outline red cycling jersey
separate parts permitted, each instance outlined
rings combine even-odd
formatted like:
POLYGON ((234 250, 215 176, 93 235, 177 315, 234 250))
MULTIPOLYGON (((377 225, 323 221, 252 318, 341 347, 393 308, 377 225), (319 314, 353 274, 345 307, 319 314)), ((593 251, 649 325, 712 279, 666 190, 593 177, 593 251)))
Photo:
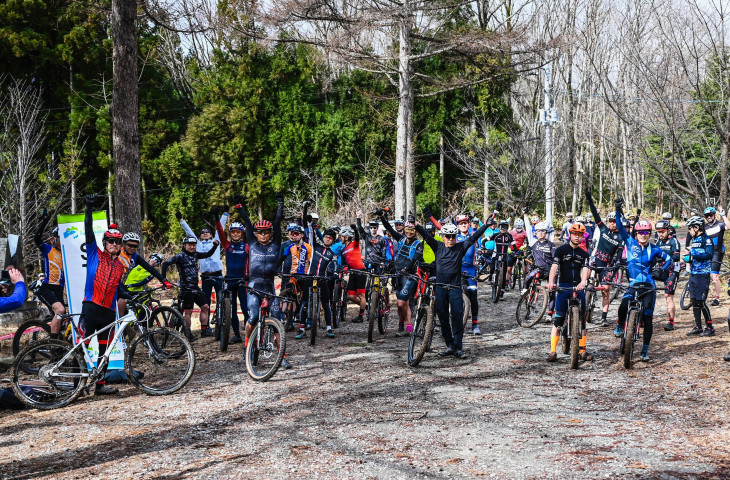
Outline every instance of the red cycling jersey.
POLYGON ((512 235, 513 239, 513 243, 516 247, 516 249, 520 249, 525 243, 527 238, 527 234, 525 229, 519 232, 515 230, 513 230, 509 233, 512 235))
POLYGON ((351 269, 364 270, 365 266, 362 260, 359 241, 353 241, 345 247, 342 252, 341 256, 346 265, 351 269))

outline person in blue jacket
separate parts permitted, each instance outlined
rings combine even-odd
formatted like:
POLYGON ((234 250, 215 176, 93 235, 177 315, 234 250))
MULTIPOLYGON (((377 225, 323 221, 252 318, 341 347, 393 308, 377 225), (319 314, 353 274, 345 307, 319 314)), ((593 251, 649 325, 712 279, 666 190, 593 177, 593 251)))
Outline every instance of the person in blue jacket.
POLYGON ((715 332, 709 309, 706 303, 709 290, 714 249, 714 242, 704 231, 705 223, 701 216, 694 216, 689 218, 686 224, 689 232, 687 249, 683 258, 684 262, 690 264, 690 275, 688 289, 693 309, 695 321, 695 327, 686 335, 694 335, 713 336, 715 332), (701 320, 701 315, 705 315, 706 327, 703 332, 701 320))
POLYGON ((13 293, 7 297, 0 297, 0 313, 6 313, 20 308, 23 304, 27 296, 27 290, 22 273, 18 270, 11 266, 7 270, 10 277, 10 281, 15 285, 13 293))

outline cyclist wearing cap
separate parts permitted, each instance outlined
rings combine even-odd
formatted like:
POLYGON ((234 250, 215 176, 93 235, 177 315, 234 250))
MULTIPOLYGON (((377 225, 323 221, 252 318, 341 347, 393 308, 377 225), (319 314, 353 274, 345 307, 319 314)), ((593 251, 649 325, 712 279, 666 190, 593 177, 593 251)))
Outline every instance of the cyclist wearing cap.
MULTIPOLYGON (((477 281, 474 277, 476 276, 476 267, 475 263, 476 257, 476 252, 479 247, 479 238, 466 252, 462 260, 462 272, 470 276, 467 279, 468 285, 466 293, 471 305, 472 325, 472 335, 482 335, 478 324, 478 315, 479 307, 478 302, 477 281)), ((478 229, 471 229, 469 223, 469 215, 457 215, 455 219, 458 231, 457 236, 457 244, 465 241, 478 229)))
MULTIPOLYGON (((524 289, 529 289, 532 282, 539 272, 541 278, 547 278, 553 263, 553 257, 555 248, 555 244, 547 239, 547 226, 545 222, 541 222, 534 226, 537 238, 532 238, 528 235, 528 240, 533 259, 533 264, 534 268, 531 269, 525 280, 524 289)), ((550 308, 549 315, 553 315, 553 308, 550 308)))
MULTIPOLYGON (((394 220, 393 225, 395 229, 395 231, 402 235, 404 234, 405 225, 405 221, 401 218, 394 220)), ((395 238, 395 236, 392 237, 395 238)))
MULTIPOLYGON (((217 207, 212 210, 214 229, 206 226, 201 228, 196 247, 196 251, 206 253, 211 250, 215 252, 212 256, 199 260, 202 292, 207 303, 210 304, 213 290, 215 290, 217 299, 220 297, 223 286, 223 280, 220 278, 223 274, 223 266, 221 256, 221 251, 216 249, 213 244, 214 240, 220 243, 221 239, 217 231, 217 223, 220 223, 224 231, 229 217, 228 213, 224 213, 219 217, 217 207)), ((182 217, 178 213, 178 219, 187 237, 194 237, 195 235, 192 229, 182 217)))
POLYGON ((580 248, 585 234, 585 225, 575 222, 568 227, 569 241, 554 250, 553 263, 550 270, 548 287, 551 291, 558 287, 565 289, 558 291, 555 303, 555 314, 553 318, 553 325, 551 335, 551 349, 547 361, 554 363, 557 359, 557 346, 559 339, 559 330, 563 325, 570 299, 573 293, 571 289, 575 287, 581 303, 580 318, 582 325, 582 336, 579 340, 580 352, 580 358, 586 362, 594 359, 586 350, 585 299, 584 289, 589 275, 588 261, 589 255, 584 249, 580 248))
POLYGON ((64 299, 64 290, 65 280, 63 270, 63 259, 57 226, 54 230, 48 242, 43 242, 43 233, 51 217, 47 213, 46 209, 43 209, 39 226, 34 236, 34 242, 41 253, 43 265, 44 277, 37 296, 53 310, 54 315, 50 325, 51 333, 51 338, 58 339, 61 323, 59 315, 65 314, 64 299))
POLYGON ((669 331, 674 330, 674 320, 676 312, 676 308, 674 302, 674 295, 680 270, 680 245, 678 241, 675 237, 671 236, 669 228, 671 227, 668 220, 661 220, 656 223, 655 227, 657 238, 655 245, 664 251, 672 260, 674 266, 664 282, 665 286, 665 296, 667 304, 668 322, 663 329, 669 331))
POLYGON ((394 229, 382 214, 381 220, 386 228, 393 236, 397 243, 395 250, 395 269, 400 274, 397 278, 396 289, 397 306, 399 318, 398 336, 412 332, 412 313, 410 308, 409 301, 413 295, 418 284, 417 280, 410 278, 406 274, 415 274, 418 263, 422 260, 424 247, 422 241, 418 239, 416 235, 415 223, 411 217, 404 226, 403 235, 394 229))
POLYGON ((724 243, 724 236, 726 227, 724 223, 717 220, 717 210, 713 207, 707 207, 704 211, 705 224, 704 229, 705 234, 713 241, 714 251, 711 266, 711 280, 714 286, 715 296, 711 304, 713 306, 720 306, 719 297, 721 285, 719 275, 725 250, 724 243))
MULTIPOLYGON (((222 222, 216 220, 216 237, 221 239, 221 246, 226 258, 226 277, 235 280, 246 279, 248 275, 249 246, 246 240, 243 224, 239 222, 231 223, 228 236, 226 236, 222 222)), ((235 335, 229 340, 231 344, 242 343, 238 313, 238 305, 240 304, 245 323, 249 317, 247 302, 247 293, 244 283, 234 283, 235 287, 231 287, 231 325, 235 335)), ((233 208, 239 209, 240 203, 233 208)))
POLYGON ((365 266, 363 262, 360 247, 360 239, 358 231, 355 225, 341 227, 339 234, 342 246, 341 254, 342 264, 350 270, 347 286, 349 300, 359 306, 359 313, 352 323, 360 323, 364 321, 364 314, 366 307, 365 287, 367 278, 361 272, 365 271, 365 266))
MULTIPOLYGON (((652 228, 651 222, 637 219, 634 225, 635 239, 631 237, 622 224, 618 226, 619 232, 626 245, 627 259, 627 267, 629 278, 629 286, 624 295, 618 311, 618 324, 614 332, 614 336, 621 337, 624 332, 629 303, 643 289, 652 289, 656 288, 654 280, 666 278, 665 274, 671 271, 672 259, 659 247, 650 243, 652 228), (659 267, 658 261, 662 261, 659 267)), ((648 350, 653 333, 653 314, 656 301, 656 293, 652 291, 643 295, 641 299, 643 310, 642 324, 643 328, 643 345, 640 360, 645 361, 649 360, 648 350)), ((617 217, 621 214, 623 199, 617 199, 615 203, 617 217)))
MULTIPOLYGON (((282 248, 280 261, 283 262, 287 258, 291 259, 289 269, 283 272, 284 276, 288 274, 308 274, 313 250, 312 246, 308 243, 304 241, 304 230, 300 224, 292 223, 287 226, 287 230, 291 241, 288 245, 282 248)), ((310 281, 299 281, 294 277, 290 277, 289 282, 286 287, 296 291, 307 292, 310 281)), ((299 313, 300 321, 300 331, 295 337, 295 339, 303 339, 306 335, 306 318, 303 317, 304 309, 300 309, 299 313)), ((294 309, 294 304, 291 302, 285 302, 281 309, 285 311, 294 309)))
MULTIPOLYGON (((585 194, 589 207, 596 222, 598 237, 595 247, 592 253, 594 260, 594 267, 600 283, 610 282, 614 271, 608 269, 613 261, 617 258, 617 253, 622 248, 624 243, 621 236, 618 231, 616 216, 615 212, 609 213, 606 223, 604 223, 593 202, 590 188, 585 190, 585 194)), ((610 302, 611 303, 609 286, 605 286, 606 290, 602 290, 602 309, 601 318, 603 327, 608 327, 609 325, 607 318, 610 302)))
POLYGON ((710 276, 714 254, 714 241, 704 233, 705 221, 697 215, 689 218, 686 225, 689 231, 688 238, 688 246, 683 257, 684 262, 690 264, 690 275, 688 287, 689 296, 692 302, 695 326, 687 335, 713 336, 715 332, 709 309, 706 303, 710 282, 710 276), (702 330, 702 314, 705 318, 706 328, 702 330))
MULTIPOLYGON (((436 285, 436 310, 438 314, 441 326, 441 332, 447 347, 440 355, 445 356, 452 355, 461 359, 467 356, 462 350, 463 328, 463 299, 461 289, 462 279, 461 277, 463 258, 476 241, 483 235, 487 228, 486 223, 462 242, 457 243, 456 238, 459 230, 452 224, 446 224, 441 229, 441 236, 444 241, 436 241, 421 225, 416 225, 416 229, 435 253, 436 273, 436 282, 453 286, 451 289, 436 285)), ((430 210, 426 208, 426 217, 432 217, 430 210)))
POLYGON ((525 230, 525 223, 521 218, 517 218, 514 222, 514 229, 510 231, 510 235, 512 236, 513 240, 511 247, 512 252, 508 258, 508 266, 507 283, 511 278, 511 271, 517 260, 518 255, 526 250, 527 246, 527 233, 525 230))
MULTIPOLYGON (((672 213, 668 212, 664 212, 662 215, 662 220, 666 221, 669 225, 668 230, 670 238, 671 237, 676 237, 676 232, 675 228, 671 223, 671 221, 673 217, 672 213)), ((658 234, 655 234, 655 238, 658 238, 658 234)))
POLYGON ((379 224, 378 220, 371 220, 368 224, 368 232, 366 232, 362 226, 362 212, 357 210, 357 229, 363 242, 365 242, 365 253, 364 263, 370 267, 378 266, 387 262, 389 255, 387 249, 387 241, 383 236, 378 234, 379 224))

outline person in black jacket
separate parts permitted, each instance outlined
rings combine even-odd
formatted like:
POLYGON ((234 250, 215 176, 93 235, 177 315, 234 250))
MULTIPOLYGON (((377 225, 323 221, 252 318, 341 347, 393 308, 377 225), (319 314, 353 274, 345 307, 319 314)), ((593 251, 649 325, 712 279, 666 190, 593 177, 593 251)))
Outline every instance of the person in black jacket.
MULTIPOLYGON (((462 350, 463 326, 463 313, 464 307, 461 286, 462 259, 470 247, 483 235, 487 228, 486 223, 463 242, 457 243, 456 238, 458 231, 457 227, 452 224, 443 225, 440 232, 443 241, 437 241, 420 225, 416 225, 416 229, 435 254, 436 276, 436 283, 445 284, 451 287, 437 286, 435 290, 436 294, 436 310, 440 321, 442 335, 447 346, 439 355, 444 356, 452 355, 461 359, 467 356, 462 350)), ((431 217, 430 210, 426 210, 426 217, 431 217)))

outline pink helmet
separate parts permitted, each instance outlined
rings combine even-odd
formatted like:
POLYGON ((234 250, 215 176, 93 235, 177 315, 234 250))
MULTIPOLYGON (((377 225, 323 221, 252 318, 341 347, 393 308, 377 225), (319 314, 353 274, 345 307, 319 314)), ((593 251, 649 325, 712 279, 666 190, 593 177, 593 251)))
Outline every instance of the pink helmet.
POLYGON ((413 221, 406 221, 404 225, 404 228, 415 228, 416 225, 415 224, 413 221))
POLYGON ((457 215, 455 219, 456 223, 458 224, 462 222, 469 222, 470 219, 468 215, 457 215))
POLYGON ((653 227, 651 222, 647 220, 639 220, 634 226, 634 231, 651 232, 653 227))

